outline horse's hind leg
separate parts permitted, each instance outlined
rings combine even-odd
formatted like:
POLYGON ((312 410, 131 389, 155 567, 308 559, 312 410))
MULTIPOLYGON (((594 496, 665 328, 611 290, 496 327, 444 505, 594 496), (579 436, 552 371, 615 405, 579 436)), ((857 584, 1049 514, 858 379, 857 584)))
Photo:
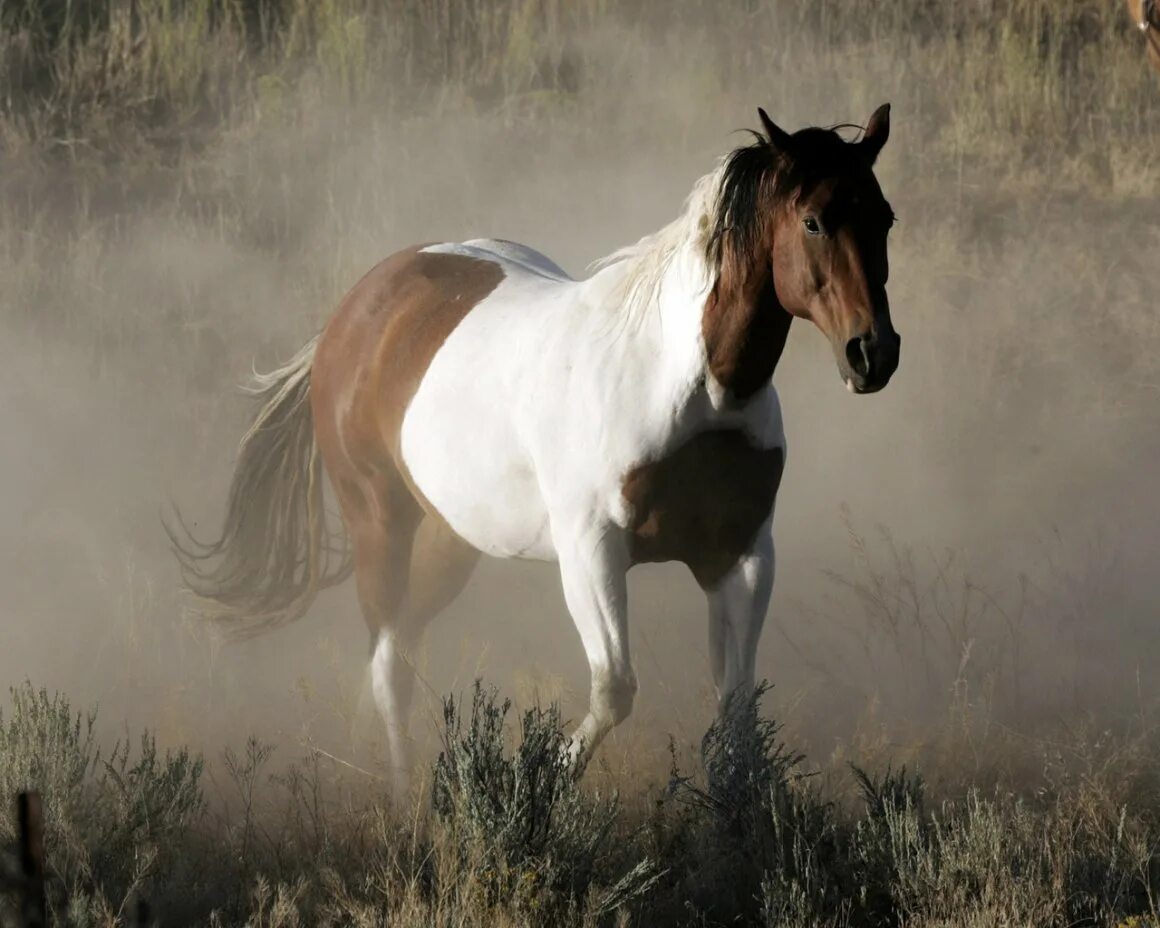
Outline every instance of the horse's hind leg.
POLYGON ((461 592, 479 558, 479 553, 457 537, 441 519, 427 515, 414 532, 403 601, 398 603, 388 623, 379 629, 372 659, 372 677, 377 705, 387 726, 391 758, 397 785, 405 785, 409 777, 411 762, 408 730, 416 680, 416 653, 428 623, 461 592))
POLYGON ((372 653, 370 663, 371 686, 376 707, 385 722, 390 762, 399 779, 404 777, 407 769, 405 742, 407 719, 414 683, 413 671, 406 659, 407 633, 405 606, 413 541, 421 514, 401 481, 393 475, 385 479, 340 479, 335 482, 351 539, 358 600, 371 637, 372 653))
POLYGON ((443 520, 433 515, 427 515, 416 533, 410 567, 407 610, 409 622, 416 626, 416 634, 420 635, 432 619, 446 608, 461 592, 469 579, 480 557, 479 551, 460 539, 443 520))
POLYGON ((480 555, 460 539, 436 516, 422 516, 411 498, 395 498, 373 519, 363 521, 354 537, 356 578, 361 605, 372 636, 371 681, 376 706, 386 726, 390 759, 397 785, 405 784, 410 770, 408 730, 416 680, 415 654, 428 623, 462 591, 480 555))

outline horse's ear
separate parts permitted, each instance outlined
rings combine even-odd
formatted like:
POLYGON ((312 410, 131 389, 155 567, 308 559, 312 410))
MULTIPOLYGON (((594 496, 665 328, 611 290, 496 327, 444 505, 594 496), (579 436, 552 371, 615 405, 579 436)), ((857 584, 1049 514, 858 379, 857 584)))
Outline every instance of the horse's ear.
POLYGON ((886 103, 877 108, 871 116, 867 124, 863 137, 858 144, 870 164, 874 163, 888 138, 890 126, 889 124, 890 104, 886 103))
POLYGON ((791 136, 773 122, 763 108, 759 107, 758 113, 770 147, 778 154, 788 151, 791 136))

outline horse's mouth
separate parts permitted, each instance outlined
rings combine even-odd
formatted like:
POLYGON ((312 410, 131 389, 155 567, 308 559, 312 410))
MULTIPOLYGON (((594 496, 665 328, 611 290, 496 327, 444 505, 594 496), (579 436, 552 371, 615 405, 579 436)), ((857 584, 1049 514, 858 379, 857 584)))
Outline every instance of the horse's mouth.
POLYGON ((889 381, 889 377, 880 380, 856 382, 854 378, 845 375, 844 380, 847 391, 854 395, 866 395, 878 392, 884 388, 889 381))

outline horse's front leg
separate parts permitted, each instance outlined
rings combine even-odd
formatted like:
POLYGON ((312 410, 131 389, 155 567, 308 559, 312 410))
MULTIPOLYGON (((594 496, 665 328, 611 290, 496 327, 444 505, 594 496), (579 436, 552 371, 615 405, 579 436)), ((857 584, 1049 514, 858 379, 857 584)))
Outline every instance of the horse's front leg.
POLYGON ((741 689, 747 696, 754 686, 756 654, 773 587, 775 559, 771 516, 761 528, 751 548, 719 582, 705 587, 709 608, 709 653, 719 710, 723 713, 730 695, 741 689))
POLYGON ((609 525, 582 528, 557 545, 563 589, 567 606, 579 633, 589 661, 591 681, 589 712, 572 736, 568 751, 573 759, 588 758, 607 733, 630 714, 637 688, 637 683, 630 656, 627 622, 627 572, 629 564, 627 542, 620 528, 609 525))

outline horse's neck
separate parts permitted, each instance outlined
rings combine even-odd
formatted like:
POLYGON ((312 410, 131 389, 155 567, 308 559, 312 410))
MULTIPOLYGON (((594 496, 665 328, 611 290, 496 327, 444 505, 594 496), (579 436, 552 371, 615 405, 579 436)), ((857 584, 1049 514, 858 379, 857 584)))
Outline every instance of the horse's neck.
POLYGON ((718 383, 735 398, 745 400, 769 383, 785 346, 792 317, 780 304, 776 295, 771 268, 764 262, 745 269, 739 274, 720 274, 706 300, 702 318, 702 332, 709 372, 718 383))
MULTIPOLYGON (((785 345, 792 317, 778 302, 769 266, 755 266, 742 275, 724 276, 707 266, 699 244, 691 242, 679 248, 667 263, 655 289, 654 298, 642 314, 620 330, 621 337, 631 341, 632 353, 648 365, 650 376, 663 382, 657 385, 666 393, 710 378, 732 399, 746 400, 769 383, 785 345)), ((612 265, 613 275, 633 274, 633 267, 612 265)), ((611 291, 617 291, 619 284, 601 283, 611 291)))
POLYGON ((704 356, 700 341, 701 311, 710 286, 703 262, 692 247, 683 245, 664 259, 648 254, 608 264, 585 282, 582 303, 605 308, 598 316, 601 333, 612 333, 619 349, 647 360, 663 362, 660 367, 670 369, 704 356), (656 278, 649 272, 648 265, 664 266, 656 278))

